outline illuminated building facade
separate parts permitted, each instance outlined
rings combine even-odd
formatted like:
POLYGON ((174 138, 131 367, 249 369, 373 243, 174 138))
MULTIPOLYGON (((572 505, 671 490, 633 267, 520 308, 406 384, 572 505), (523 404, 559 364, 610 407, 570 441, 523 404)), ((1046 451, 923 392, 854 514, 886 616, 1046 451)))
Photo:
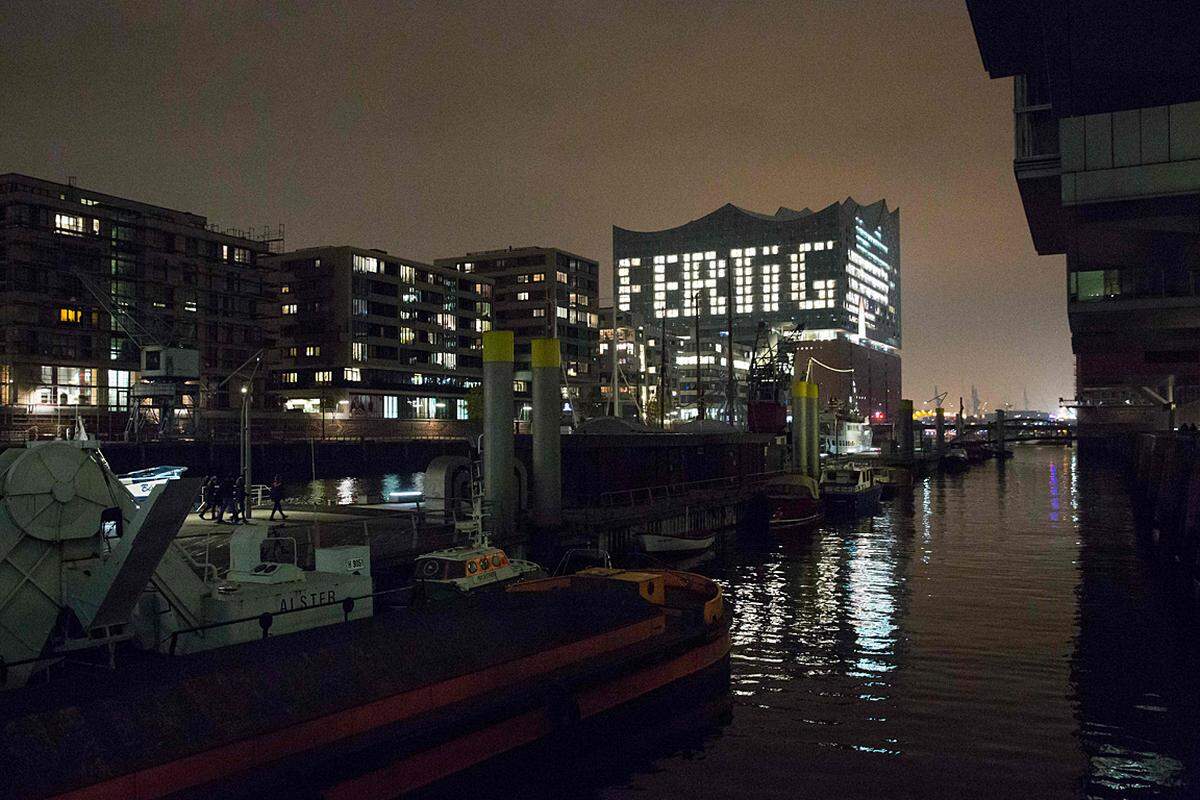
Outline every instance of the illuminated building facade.
POLYGON ((482 381, 481 338, 490 325, 491 280, 392 256, 384 251, 344 246, 299 249, 270 259, 279 276, 278 313, 280 340, 271 368, 271 392, 284 410, 345 415, 353 418, 467 420, 467 393, 482 381))
MULTIPOLYGON (((650 232, 613 228, 614 290, 618 310, 639 313, 650 330, 665 323, 682 336, 694 336, 699 322, 702 367, 700 379, 709 416, 723 416, 729 376, 727 355, 706 359, 707 341, 726 354, 728 332, 732 329, 735 366, 753 348, 759 321, 790 338, 814 341, 844 341, 877 354, 875 360, 888 359, 898 387, 901 337, 899 210, 889 210, 883 199, 864 207, 850 198, 817 211, 781 208, 773 215, 753 212, 728 204, 701 218, 675 228, 650 232)), ((889 414, 899 396, 864 378, 857 385, 873 387, 861 402, 864 415, 880 409, 889 414)), ((698 406, 698 393, 694 391, 688 397, 698 406)), ((819 384, 828 376, 813 374, 819 384)), ((682 351, 675 360, 689 358, 682 351)))
MULTIPOLYGON (((91 420, 128 418, 131 391, 137 392, 142 348, 153 345, 198 351, 198 370, 186 400, 206 408, 229 407, 231 388, 236 394, 241 381, 220 385, 241 364, 270 342, 274 289, 263 260, 278 239, 215 229, 205 217, 19 174, 3 174, 0 183, 0 406, 30 414, 64 414, 64 407, 77 408, 91 420)), ((185 417, 196 409, 177 409, 185 417)), ((263 393, 254 391, 256 404, 263 393)))
POLYGON ((525 247, 472 253, 457 257, 437 259, 434 263, 440 268, 488 278, 494 285, 492 321, 496 329, 513 331, 515 341, 515 372, 519 392, 528 388, 524 384, 531 379, 530 341, 535 338, 559 338, 563 368, 572 396, 587 403, 599 399, 599 263, 557 248, 543 247, 525 247))

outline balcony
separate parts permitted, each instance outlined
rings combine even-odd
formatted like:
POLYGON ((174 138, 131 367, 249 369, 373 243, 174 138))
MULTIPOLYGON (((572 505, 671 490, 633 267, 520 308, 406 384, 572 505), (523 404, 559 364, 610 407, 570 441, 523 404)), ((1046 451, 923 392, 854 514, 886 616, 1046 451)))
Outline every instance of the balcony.
POLYGON ((1035 75, 1018 75, 1014 79, 1014 172, 1035 247, 1040 254, 1064 253, 1065 245, 1061 210, 1060 149, 1059 122, 1053 111, 1045 81, 1035 75))

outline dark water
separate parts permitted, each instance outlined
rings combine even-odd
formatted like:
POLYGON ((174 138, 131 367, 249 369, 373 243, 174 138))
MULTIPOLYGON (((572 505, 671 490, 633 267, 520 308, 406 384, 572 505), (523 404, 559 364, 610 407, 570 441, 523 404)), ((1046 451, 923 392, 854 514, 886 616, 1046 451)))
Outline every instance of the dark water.
MULTIPOLYGON (((962 476, 933 477, 914 487, 911 498, 886 503, 877 517, 844 527, 831 527, 761 553, 739 552, 712 569, 736 605, 732 670, 733 712, 729 720, 696 733, 691 740, 623 758, 617 742, 604 758, 557 766, 580 777, 568 795, 618 800, 638 798, 1087 798, 1199 797, 1200 674, 1193 630, 1159 588, 1147 558, 1139 554, 1124 480, 1112 466, 1080 459, 1072 449, 1029 447, 1002 468, 991 463, 962 476)), ((535 778, 545 766, 530 764, 518 783, 524 796, 563 797, 562 780, 535 778)))
MULTIPOLYGON (((1191 611, 1161 587, 1160 572, 1139 548, 1124 478, 1115 466, 1066 448, 1019 447, 1013 461, 974 468, 964 476, 929 477, 902 499, 884 503, 878 516, 755 550, 744 545, 704 569, 722 582, 734 605, 732 674, 733 712, 727 719, 630 752, 620 735, 586 755, 557 762, 517 757, 488 775, 486 796, 628 800, 652 798, 1107 798, 1200 797, 1200 665, 1191 611)), ((302 488, 316 498, 410 489, 414 478, 399 476, 319 482, 302 488)))

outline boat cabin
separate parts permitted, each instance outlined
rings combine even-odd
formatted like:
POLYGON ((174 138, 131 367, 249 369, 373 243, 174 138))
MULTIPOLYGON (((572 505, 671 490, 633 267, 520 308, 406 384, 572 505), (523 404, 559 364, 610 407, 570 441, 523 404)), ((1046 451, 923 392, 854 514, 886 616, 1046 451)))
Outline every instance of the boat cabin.
POLYGON ((821 486, 823 491, 855 491, 870 487, 874 484, 873 473, 873 468, 868 466, 844 465, 845 466, 828 467, 823 470, 821 478, 821 486))
POLYGON ((427 554, 417 561, 414 574, 418 579, 429 580, 451 580, 479 576, 508 566, 509 560, 503 551, 498 549, 483 549, 475 551, 463 552, 446 551, 427 554))

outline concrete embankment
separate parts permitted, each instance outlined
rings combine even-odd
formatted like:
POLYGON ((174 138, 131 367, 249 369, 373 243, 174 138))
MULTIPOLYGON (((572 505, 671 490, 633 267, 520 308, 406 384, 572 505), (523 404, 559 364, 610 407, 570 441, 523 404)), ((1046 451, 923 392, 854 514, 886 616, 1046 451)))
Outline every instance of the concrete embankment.
POLYGON ((1171 580, 1177 580, 1181 587, 1194 597, 1200 598, 1200 436, 1184 433, 1139 434, 1133 443, 1131 463, 1134 481, 1136 509, 1155 553, 1171 571, 1171 580))

